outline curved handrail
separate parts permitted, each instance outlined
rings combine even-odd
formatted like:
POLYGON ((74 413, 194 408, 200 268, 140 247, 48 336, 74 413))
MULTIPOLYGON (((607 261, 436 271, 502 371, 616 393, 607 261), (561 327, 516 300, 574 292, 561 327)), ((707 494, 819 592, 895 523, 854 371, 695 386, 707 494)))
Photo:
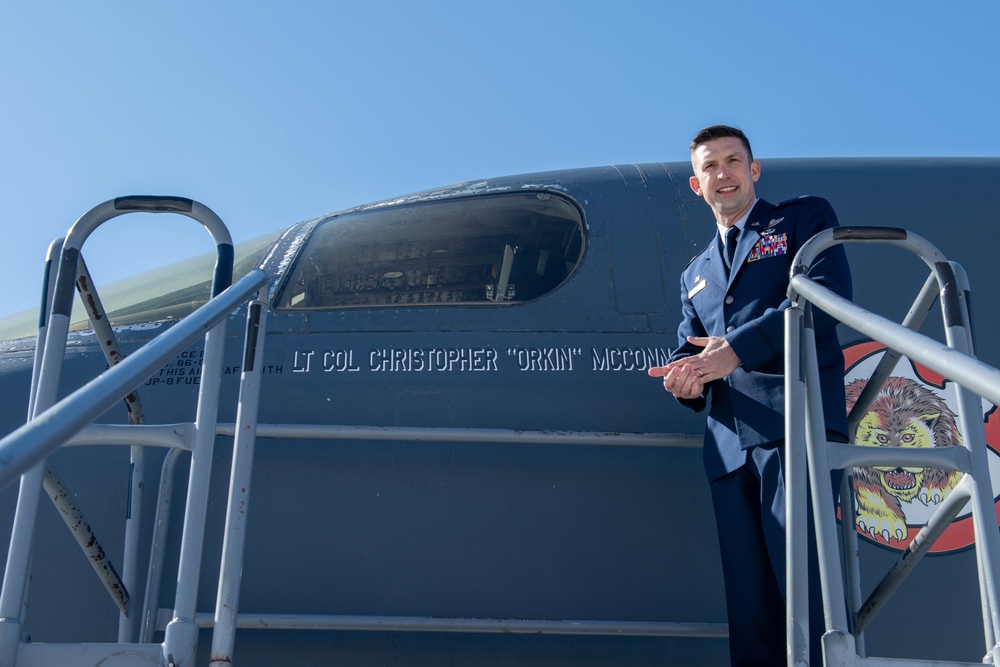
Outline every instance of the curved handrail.
POLYGON ((63 242, 59 257, 49 313, 42 312, 41 328, 47 330, 44 341, 37 392, 33 397, 34 410, 44 410, 54 403, 61 372, 62 357, 68 333, 81 248, 84 242, 99 225, 118 216, 137 212, 160 213, 174 213, 190 217, 204 226, 216 242, 218 256, 213 277, 212 296, 216 296, 231 284, 234 256, 232 237, 219 216, 207 206, 193 200, 179 197, 142 195, 115 198, 97 205, 78 219, 72 226, 63 242))
POLYGON ((791 303, 798 303, 798 295, 851 328, 895 350, 1000 405, 1000 371, 971 356, 860 307, 805 276, 808 267, 823 250, 842 243, 883 243, 903 247, 915 252, 937 275, 947 325, 961 322, 959 294, 953 287, 957 284, 957 273, 954 266, 926 239, 910 231, 885 228, 844 227, 822 231, 804 244, 793 261, 788 292, 791 303))

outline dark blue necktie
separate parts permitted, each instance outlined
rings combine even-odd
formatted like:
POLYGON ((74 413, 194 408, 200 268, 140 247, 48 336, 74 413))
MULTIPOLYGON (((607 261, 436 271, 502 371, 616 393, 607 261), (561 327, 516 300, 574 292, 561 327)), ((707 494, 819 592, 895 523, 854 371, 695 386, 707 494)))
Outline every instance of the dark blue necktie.
POLYGON ((726 240, 724 256, 724 260, 727 272, 731 270, 734 255, 737 243, 737 239, 740 232, 738 227, 733 226, 728 229, 726 235, 726 240))

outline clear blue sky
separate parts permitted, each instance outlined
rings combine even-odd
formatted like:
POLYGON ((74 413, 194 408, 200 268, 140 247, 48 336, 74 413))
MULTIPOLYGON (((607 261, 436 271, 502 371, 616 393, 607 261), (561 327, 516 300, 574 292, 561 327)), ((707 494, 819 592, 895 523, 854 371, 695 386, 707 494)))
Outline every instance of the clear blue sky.
MULTIPOLYGON (((746 129, 759 157, 864 156, 1000 156, 1000 70, 996 55, 1000 15, 998 0, 881 2, 611 1, 291 1, 287 2, 89 1, 20 2, 0 0, 0 180, 4 293, 0 316, 38 305, 44 249, 86 211, 102 201, 126 194, 172 194, 194 198, 217 210, 238 241, 356 204, 473 179, 558 168, 686 159, 689 139, 701 127, 723 121, 746 129)), ((162 215, 118 218, 92 236, 83 251, 99 285, 212 248, 207 235, 184 218, 162 215)), ((956 192, 954 196, 998 196, 956 192)))

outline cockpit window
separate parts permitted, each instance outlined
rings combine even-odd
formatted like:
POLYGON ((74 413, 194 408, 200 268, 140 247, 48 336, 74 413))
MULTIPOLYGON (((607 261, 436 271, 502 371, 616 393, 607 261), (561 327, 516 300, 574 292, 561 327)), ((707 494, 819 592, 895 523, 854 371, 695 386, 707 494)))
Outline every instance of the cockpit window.
POLYGON ((581 211, 566 198, 547 192, 476 196, 377 208, 331 218, 316 227, 277 300, 277 308, 301 310, 367 306, 388 306, 450 304, 501 304, 531 300, 549 292, 565 280, 581 259, 583 244, 581 211))

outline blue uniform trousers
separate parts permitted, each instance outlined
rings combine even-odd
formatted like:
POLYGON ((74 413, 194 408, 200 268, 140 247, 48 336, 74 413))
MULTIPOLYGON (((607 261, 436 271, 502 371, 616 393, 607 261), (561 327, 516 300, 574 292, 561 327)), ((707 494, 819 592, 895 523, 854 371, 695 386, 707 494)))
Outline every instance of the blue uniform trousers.
MULTIPOLYGON (((716 517, 725 583, 729 623, 731 664, 735 667, 774 667, 787 664, 785 626, 785 497, 783 479, 784 445, 780 443, 767 447, 757 447, 749 450, 746 464, 736 470, 713 481, 710 485, 716 517)), ((824 625, 811 504, 809 514, 810 665, 822 666, 821 640, 824 625)), ((839 472, 832 480, 839 484, 839 472)))

